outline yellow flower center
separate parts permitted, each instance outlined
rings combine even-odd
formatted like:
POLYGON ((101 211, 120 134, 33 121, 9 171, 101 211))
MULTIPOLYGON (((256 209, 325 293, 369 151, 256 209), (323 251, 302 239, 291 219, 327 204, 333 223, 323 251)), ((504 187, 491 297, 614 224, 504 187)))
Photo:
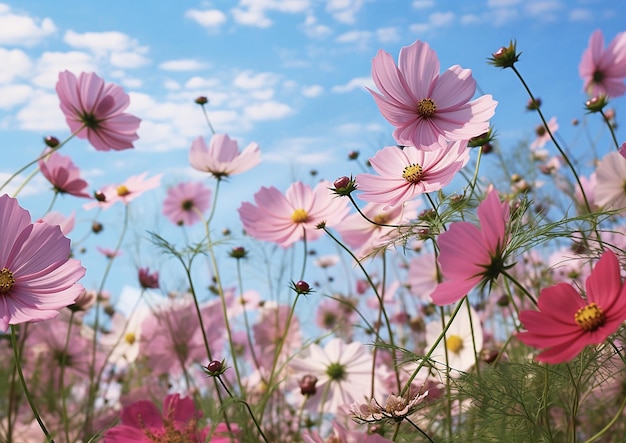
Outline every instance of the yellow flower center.
POLYGON ((417 107, 417 111, 418 115, 424 118, 429 118, 434 115, 437 108, 436 104, 432 99, 428 98, 424 98, 418 103, 417 107))
POLYGON ((125 334, 124 339, 127 343, 131 345, 135 343, 136 339, 136 335, 134 333, 130 332, 125 334))
POLYGON ((373 219, 374 222, 378 224, 386 224, 389 220, 389 215, 386 213, 380 213, 376 215, 375 215, 373 219))
POLYGON ((0 271, 0 294, 4 294, 9 292, 13 287, 15 283, 15 279, 12 272, 6 268, 2 268, 0 271))
POLYGON ((405 167, 402 174, 402 177, 409 182, 414 184, 419 182, 422 178, 422 174, 423 168, 418 164, 412 164, 405 167))
POLYGON ((446 345, 447 349, 451 352, 456 353, 460 352, 463 347, 463 342, 462 338, 457 335, 450 335, 446 340, 446 345))
POLYGON ((292 221, 296 223, 303 223, 308 221, 309 217, 307 213, 304 209, 299 208, 294 211, 291 217, 292 221))
POLYGON ((600 326, 604 325, 606 319, 605 315, 600 307, 594 302, 593 302, 579 309, 575 314, 575 320, 578 325, 584 330, 589 332, 597 330, 600 326))
POLYGON ((124 185, 121 185, 117 187, 117 192, 118 196, 123 197, 128 195, 131 193, 129 189, 124 185))

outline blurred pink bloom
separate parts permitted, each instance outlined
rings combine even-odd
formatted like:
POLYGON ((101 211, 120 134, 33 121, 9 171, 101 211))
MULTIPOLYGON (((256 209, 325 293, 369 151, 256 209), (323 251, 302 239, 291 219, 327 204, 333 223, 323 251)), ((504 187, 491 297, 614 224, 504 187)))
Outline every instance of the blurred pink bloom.
POLYGON ((65 193, 79 197, 91 198, 91 195, 84 190, 88 187, 88 183, 80 177, 80 172, 79 168, 75 166, 70 157, 64 156, 57 152, 53 152, 38 162, 41 171, 44 176, 53 186, 55 190, 60 193, 65 193))
POLYGON ((63 235, 67 236, 73 229, 75 225, 75 211, 70 216, 66 217, 58 212, 50 212, 45 214, 40 221, 43 221, 51 225, 56 225, 60 226, 63 235))
POLYGON ((500 202, 497 192, 494 188, 480 204, 477 211, 480 224, 480 228, 468 222, 453 222, 446 231, 439 235, 438 242, 440 251, 439 262, 444 279, 443 283, 438 284, 431 296, 434 304, 445 305, 456 302, 468 293, 472 288, 480 283, 485 284, 498 276, 504 265, 503 253, 508 243, 507 226, 510 216, 510 208, 508 202, 500 202))
POLYGON ((337 198, 330 191, 331 184, 326 181, 322 181, 313 189, 301 182, 295 182, 289 187, 284 195, 277 189, 273 187, 268 188, 262 187, 254 196, 256 206, 245 201, 238 210, 242 222, 247 233, 256 239, 274 242, 285 248, 303 238, 305 230, 307 240, 314 240, 320 237, 323 233, 322 229, 317 229, 317 225, 322 222, 329 226, 333 226, 341 222, 349 211, 346 200, 337 198))
POLYGON ((59 226, 54 226, 44 222, 32 223, 29 212, 20 207, 17 200, 3 194, 0 198, 0 224, 2 231, 0 238, 0 331, 6 331, 9 325, 46 320, 57 316, 59 310, 71 305, 83 291, 83 287, 77 283, 86 273, 78 260, 71 259, 70 240, 63 235, 59 226))
POLYGON ((476 84, 469 69, 464 69, 457 65, 451 67, 439 76, 440 66, 436 53, 428 44, 418 40, 411 45, 401 49, 397 68, 390 54, 379 50, 372 63, 372 78, 380 94, 370 90, 383 116, 396 128, 393 135, 399 144, 414 146, 427 150, 439 149, 444 140, 467 140, 488 131, 490 118, 494 115, 497 102, 493 100, 491 95, 485 95, 473 101, 469 101, 475 94, 476 84))
POLYGON ((626 142, 619 147, 618 151, 622 157, 626 158, 626 142))
POLYGON ((107 258, 110 259, 123 255, 123 251, 119 250, 114 250, 109 248, 101 247, 97 247, 98 252, 99 252, 107 258))
POLYGON ((104 80, 93 73, 81 73, 78 78, 73 73, 66 71, 60 72, 56 88, 60 101, 60 106, 72 133, 77 131, 76 136, 82 139, 87 139, 98 150, 102 151, 127 149, 133 147, 133 142, 139 138, 136 133, 141 120, 134 116, 123 112, 129 105, 130 101, 129 97, 120 86, 112 84, 105 84, 104 80))
POLYGON ((596 264, 586 282, 586 298, 582 297, 576 288, 564 282, 542 290, 538 302, 538 311, 525 310, 520 313, 520 321, 527 330, 516 335, 525 345, 545 349, 537 356, 537 360, 553 364, 569 361, 575 357, 588 345, 600 344, 610 335, 615 332, 626 319, 626 287, 623 283, 620 274, 620 268, 616 255, 608 249, 596 264))
POLYGON ((151 273, 148 268, 139 268, 138 273, 138 277, 140 284, 143 289, 155 289, 159 288, 159 273, 155 271, 151 273))
POLYGON ((147 191, 159 187, 162 174, 158 174, 146 180, 147 173, 142 174, 130 177, 123 183, 119 185, 111 185, 106 187, 100 191, 104 198, 104 201, 95 201, 87 203, 83 207, 87 210, 95 207, 99 207, 106 210, 118 201, 127 204, 147 191))
POLYGON ((208 149, 203 138, 199 137, 193 141, 189 157, 191 166, 197 170, 211 173, 218 180, 228 176, 244 172, 258 165, 260 161, 260 148, 255 142, 251 143, 240 153, 238 149, 237 141, 230 139, 228 135, 224 134, 214 134, 211 140, 208 149))
MULTIPOLYGON (((537 137, 528 147, 533 151, 543 148, 547 142, 551 140, 550 135, 543 124, 540 124, 536 129, 536 133, 537 137)), ((559 126, 557 122, 556 117, 552 117, 548 122, 548 127, 553 135, 557 130, 558 130, 559 126)))
POLYGON ((104 437, 104 443, 140 443, 169 442, 204 443, 209 432, 209 427, 199 428, 198 422, 202 415, 201 410, 196 409, 192 398, 181 398, 179 394, 171 394, 164 398, 162 413, 152 402, 145 400, 138 401, 127 406, 121 411, 121 423, 105 432, 104 437))
POLYGON ((436 257, 432 252, 422 253, 418 256, 411 259, 407 278, 411 293, 417 296, 423 301, 428 302, 432 301, 430 296, 438 284, 438 273, 436 263, 436 257))
POLYGON ((469 160, 469 151, 466 140, 461 142, 445 143, 436 150, 432 151, 424 151, 412 146, 401 148, 390 146, 378 151, 369 161, 378 175, 368 174, 357 174, 356 181, 361 192, 358 197, 365 201, 385 204, 385 208, 398 205, 412 199, 421 194, 439 190, 448 184, 454 176, 469 160))
POLYGON ((596 171, 596 182, 594 192, 595 203, 599 206, 609 209, 622 209, 626 208, 626 158, 622 157, 620 153, 613 151, 607 154, 598 164, 596 171))
POLYGON ((606 49, 604 49, 604 38, 601 30, 596 30, 591 36, 589 40, 589 46, 584 52, 579 67, 579 73, 584 82, 583 88, 589 96, 596 97, 603 95, 611 97, 615 97, 623 95, 626 91, 626 86, 623 81, 626 76, 626 32, 621 32, 611 41, 606 49))
POLYGON ((302 436, 304 443, 324 443, 328 442, 355 443, 389 443, 393 442, 377 434, 370 434, 363 432, 355 431, 351 431, 345 428, 336 422, 333 422, 333 434, 327 439, 322 438, 317 432, 304 433, 302 436))
POLYGON ((168 189, 166 198, 163 203, 163 214, 175 224, 191 226, 201 220, 201 215, 210 207, 211 199, 211 190, 206 187, 200 182, 184 182, 168 189))
POLYGON ((293 355, 294 351, 302 346, 302 339, 298 317, 293 317, 290 324, 288 333, 285 332, 287 328, 287 321, 289 317, 290 307, 286 305, 278 305, 271 303, 265 303, 259 313, 258 321, 253 327, 255 341, 255 345, 257 349, 258 363, 264 369, 271 370, 275 363, 281 364, 288 360, 289 356, 293 355), (281 349, 281 353, 278 357, 277 362, 275 362, 275 355, 278 350, 277 346, 284 338, 284 342, 281 349))

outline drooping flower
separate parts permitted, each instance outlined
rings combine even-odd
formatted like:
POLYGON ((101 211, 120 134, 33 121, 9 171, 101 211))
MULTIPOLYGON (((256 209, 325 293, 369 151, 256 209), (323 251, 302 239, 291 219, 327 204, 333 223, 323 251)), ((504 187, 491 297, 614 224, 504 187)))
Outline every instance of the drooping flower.
POLYGON ((595 172, 596 178, 595 188, 593 191, 594 203, 599 206, 603 206, 608 209, 622 209, 626 208, 626 158, 616 151, 611 151, 599 163, 595 172))
POLYGON ((365 346, 358 342, 346 343, 340 339, 334 338, 328 342, 323 349, 318 345, 312 344, 307 348, 309 353, 308 357, 295 357, 289 364, 295 379, 299 379, 306 375, 317 376, 316 393, 307 400, 307 407, 326 413, 335 413, 340 406, 364 399, 366 393, 370 394, 374 382, 374 397, 380 397, 385 394, 382 391, 382 381, 376 376, 372 380, 372 357, 365 346))
POLYGON ((320 237, 324 231, 317 228, 318 224, 323 223, 327 226, 333 226, 342 221, 350 210, 345 199, 335 198, 329 189, 330 183, 326 181, 321 182, 313 189, 299 181, 294 183, 289 187, 284 195, 277 189, 273 187, 268 188, 263 187, 253 196, 257 206, 247 202, 243 203, 238 210, 242 222, 247 233, 256 239, 274 242, 285 248, 303 238, 305 231, 307 240, 314 240, 320 237))
POLYGON ((428 390, 422 394, 419 393, 410 399, 398 396, 392 394, 388 395, 383 406, 374 398, 367 403, 363 403, 355 402, 349 407, 349 411, 353 419, 358 422, 369 423, 389 420, 387 421, 397 422, 415 412, 417 405, 422 402, 428 394, 428 390))
POLYGON ((140 124, 140 119, 123 111, 129 106, 130 99, 120 86, 112 84, 105 84, 104 80, 93 73, 82 73, 77 77, 67 70, 60 73, 56 88, 60 101, 60 107, 72 132, 76 132, 77 137, 88 140, 97 150, 103 151, 128 149, 133 147, 133 142, 139 138, 136 132, 140 124))
POLYGON ((105 432, 104 437, 104 443, 126 443, 131 442, 140 443, 173 442, 204 443, 209 432, 209 427, 200 428, 198 422, 202 415, 201 411, 196 408, 192 399, 188 398, 181 398, 179 394, 170 394, 163 400, 163 411, 159 410, 152 402, 145 400, 138 401, 127 406, 121 411, 121 423, 105 432))
POLYGON ((59 226, 43 222, 31 223, 30 213, 19 206, 17 200, 3 194, 0 198, 0 224, 2 231, 0 238, 0 331, 6 331, 9 325, 46 320, 57 316, 59 310, 73 304, 84 289, 78 282, 85 275, 85 270, 77 259, 71 259, 70 240, 63 235, 59 226))
POLYGON ((107 209, 117 202, 121 202, 127 204, 145 192, 152 189, 159 187, 162 174, 158 174, 146 180, 147 172, 139 175, 129 177, 125 182, 119 185, 109 185, 100 191, 101 199, 97 201, 87 203, 83 206, 86 210, 95 207, 99 207, 103 209, 107 209))
POLYGON ((454 176, 469 160, 469 151, 466 140, 451 143, 445 143, 436 150, 430 151, 422 150, 412 146, 407 146, 401 149, 394 146, 386 147, 376 153, 374 157, 370 159, 370 163, 378 175, 364 173, 357 176, 356 180, 360 191, 359 198, 365 201, 385 204, 385 209, 410 200, 421 194, 439 190, 448 184, 454 176))
POLYGON ((494 114, 497 102, 493 100, 491 95, 485 95, 471 102, 476 90, 476 83, 469 69, 464 69, 457 65, 451 67, 441 75, 439 61, 435 52, 427 43, 418 40, 411 45, 401 49, 397 67, 390 54, 380 50, 373 60, 372 67, 373 80, 380 93, 370 90, 382 114, 395 128, 393 135, 399 144, 413 146, 428 150, 439 149, 443 140, 466 140, 489 131, 488 121, 494 114))
POLYGON ((38 162, 41 171, 44 176, 53 186, 55 191, 85 198, 91 198, 90 194, 84 190, 88 187, 88 183, 80 177, 80 172, 79 168, 75 166, 70 157, 64 156, 57 152, 53 152, 38 162))
POLYGON ((184 182, 168 189, 166 198, 163 203, 163 214, 175 224, 190 226, 201 220, 201 214, 205 212, 210 207, 211 199, 211 190, 206 187, 200 182, 184 182))
POLYGON ((584 52, 579 67, 579 73, 584 82, 583 88, 590 97, 598 97, 602 95, 612 97, 622 96, 626 91, 626 86, 623 81, 626 77, 626 32, 622 32, 616 35, 605 50, 604 45, 604 37, 601 30, 597 30, 590 36, 588 48, 584 52))
POLYGON ((156 271, 150 272, 149 268, 139 268, 138 273, 138 279, 140 284, 143 289, 155 289, 159 288, 159 273, 156 271))
POLYGON ((497 192, 494 188, 480 204, 477 211, 480 224, 480 228, 468 222, 453 222, 446 231, 439 235, 438 242, 440 251, 439 262, 444 281, 437 286, 431 296, 434 304, 444 305, 456 302, 464 296, 474 287, 494 280, 504 268, 504 252, 508 244, 507 226, 510 216, 510 208, 508 202, 500 202, 497 192))
POLYGON ((610 250, 606 250, 585 281, 586 295, 584 299, 577 289, 568 283, 562 283, 543 289, 538 300, 538 311, 527 310, 520 313, 520 320, 526 331, 517 334, 518 339, 529 346, 544 349, 535 359, 553 364, 569 361, 578 355, 586 346, 600 344, 610 335, 614 333, 626 319, 626 288, 620 275, 620 268, 616 255, 610 250))
POLYGON ((191 166, 199 171, 208 172, 219 180, 219 179, 244 172, 258 165, 260 161, 260 148, 255 142, 251 143, 241 152, 239 152, 237 141, 233 140, 226 134, 215 134, 211 139, 209 147, 207 147, 203 137, 198 137, 193 141, 189 157, 191 166))

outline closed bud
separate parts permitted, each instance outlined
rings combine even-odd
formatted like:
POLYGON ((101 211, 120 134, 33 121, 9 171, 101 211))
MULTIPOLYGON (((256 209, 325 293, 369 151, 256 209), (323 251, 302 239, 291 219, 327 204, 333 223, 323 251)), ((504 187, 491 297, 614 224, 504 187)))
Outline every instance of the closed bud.
POLYGON ((204 96, 200 96, 195 99, 195 103, 200 105, 204 105, 208 103, 208 98, 204 96))
POLYGON ((44 142, 48 147, 52 148, 56 148, 60 143, 60 142, 56 137, 52 136, 48 136, 44 138, 44 142))

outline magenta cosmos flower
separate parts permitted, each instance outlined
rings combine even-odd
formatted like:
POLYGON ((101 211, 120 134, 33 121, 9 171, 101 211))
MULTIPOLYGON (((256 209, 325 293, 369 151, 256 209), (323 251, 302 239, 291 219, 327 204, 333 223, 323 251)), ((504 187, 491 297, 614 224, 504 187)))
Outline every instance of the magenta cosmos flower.
POLYGON ((542 290, 538 302, 538 311, 525 310, 520 313, 520 321, 527 331, 516 334, 522 342, 529 346, 545 349, 537 356, 537 360, 553 364, 569 361, 579 354, 586 346, 600 344, 610 335, 615 332, 626 319, 626 287, 622 282, 618 260, 612 251, 606 250, 586 280, 586 298, 581 297, 578 290, 568 283, 560 283, 542 290))
POLYGON ((579 73, 584 82, 583 87, 586 92, 592 97, 597 97, 603 95, 614 97, 623 95, 626 91, 626 86, 623 81, 626 76, 626 32, 621 32, 611 41, 606 49, 604 49, 604 38, 601 30, 596 30, 591 36, 589 40, 589 46, 584 52, 579 67, 579 73))
POLYGON ((303 237, 306 231, 306 240, 314 240, 320 237, 323 231, 317 228, 318 224, 324 222, 326 226, 333 226, 342 221, 349 211, 349 207, 344 199, 337 199, 329 189, 332 185, 326 181, 322 181, 313 189, 301 182, 295 182, 289 187, 284 195, 277 189, 273 187, 268 188, 263 187, 253 196, 257 206, 245 201, 238 210, 242 222, 247 233, 256 239, 275 242, 285 249, 303 237))
POLYGON ((123 112, 129 105, 130 99, 120 86, 112 84, 105 84, 104 80, 93 73, 81 73, 78 78, 72 73, 68 71, 59 72, 59 78, 55 88, 60 100, 60 107, 72 132, 76 132, 76 136, 83 139, 87 139, 98 150, 103 151, 128 149, 133 147, 133 142, 139 138, 136 132, 140 124, 140 119, 130 114, 123 112))
POLYGON ((435 52, 428 44, 418 40, 411 45, 401 49, 397 67, 390 54, 380 50, 373 60, 372 67, 373 80, 380 93, 370 90, 383 116, 396 128, 393 135, 397 142, 402 145, 418 146, 422 149, 430 150, 439 149, 442 140, 468 140, 473 137, 485 133, 489 128, 489 120, 494 114, 497 102, 493 100, 491 95, 485 95, 473 101, 469 101, 475 95, 476 83, 469 69, 463 69, 457 65, 451 67, 441 75, 439 61, 435 52))
POLYGON ((477 211, 480 224, 480 228, 468 222, 456 222, 451 224, 448 230, 439 235, 437 242, 440 250, 439 262, 444 281, 438 284, 431 296, 433 303, 443 305, 454 303, 460 299, 481 282, 486 283, 495 279, 504 267, 504 251, 508 243, 507 224, 510 218, 510 208, 507 202, 500 202, 496 189, 490 191, 486 198, 480 204, 477 211))
POLYGON ((209 148, 203 138, 199 137, 193 141, 189 157, 190 163, 192 167, 200 171, 211 173, 218 180, 228 176, 244 172, 258 165, 260 161, 260 148, 255 142, 251 143, 240 153, 238 149, 237 141, 230 139, 228 135, 224 134, 215 134, 211 139, 209 148))
POLYGON ((80 177, 80 172, 79 168, 75 166, 70 157, 64 156, 56 152, 53 152, 46 157, 38 161, 41 172, 44 176, 53 186, 55 190, 60 193, 65 193, 79 197, 91 198, 90 194, 84 190, 88 187, 88 183, 80 177))
POLYGON ((188 398, 181 398, 179 394, 172 394, 164 398, 162 412, 150 401, 143 400, 130 404, 123 409, 121 415, 121 423, 105 432, 104 443, 138 443, 175 442, 204 443, 209 432, 209 427, 199 429, 198 421, 202 415, 201 411, 197 410, 192 399, 188 398))
POLYGON ((210 207, 211 191, 200 182, 185 182, 168 189, 166 197, 163 204, 163 214, 175 224, 191 226, 201 220, 203 213, 210 207))
POLYGON ((31 223, 30 213, 19 206, 17 200, 3 194, 0 198, 0 224, 2 231, 0 238, 0 330, 6 331, 10 324, 47 320, 57 316, 59 310, 72 304, 83 291, 83 287, 77 283, 85 274, 85 270, 78 261, 70 258, 71 253, 70 240, 63 235, 59 226, 54 226, 45 222, 31 223))
POLYGON ((450 182, 454 176, 469 160, 469 151, 466 140, 443 144, 438 150, 426 151, 410 146, 400 148, 393 146, 386 147, 379 151, 369 161, 378 175, 368 174, 360 174, 355 178, 360 191, 359 198, 365 201, 385 204, 385 208, 401 204, 414 198, 420 194, 440 190, 450 182))

